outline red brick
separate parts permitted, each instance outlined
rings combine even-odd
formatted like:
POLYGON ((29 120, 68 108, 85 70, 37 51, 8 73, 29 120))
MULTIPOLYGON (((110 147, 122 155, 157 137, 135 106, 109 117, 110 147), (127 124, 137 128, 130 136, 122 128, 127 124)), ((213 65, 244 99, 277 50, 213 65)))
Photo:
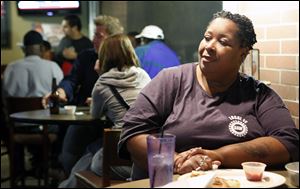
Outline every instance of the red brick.
POLYGON ((299 71, 282 71, 281 74, 281 83, 284 84, 299 86, 299 71))
POLYGON ((270 87, 276 91, 282 99, 287 100, 296 100, 298 99, 298 95, 297 90, 298 92, 298 87, 291 86, 285 85, 279 85, 275 83, 271 83, 270 87))
POLYGON ((285 40, 283 41, 282 42, 282 53, 291 54, 295 54, 299 55, 299 40, 285 40))
POLYGON ((294 117, 296 118, 293 117, 294 122, 297 128, 299 129, 299 117, 294 117))
POLYGON ((260 53, 263 54, 279 54, 280 52, 280 45, 279 41, 262 41, 257 43, 256 48, 260 49, 260 53))
POLYGON ((297 64, 297 60, 296 56, 266 56, 266 67, 268 68, 283 69, 296 70, 298 68, 297 64))
POLYGON ((279 73, 280 75, 279 71, 276 71, 264 69, 260 69, 260 80, 264 80, 269 81, 272 83, 278 83, 280 82, 279 77, 280 76, 279 73))
POLYGON ((289 110, 292 116, 299 117, 299 102, 293 101, 284 101, 285 104, 289 110))
POLYGON ((267 27, 266 32, 266 39, 280 39, 293 38, 293 39, 297 38, 297 26, 295 25, 280 25, 278 26, 271 26, 267 27))

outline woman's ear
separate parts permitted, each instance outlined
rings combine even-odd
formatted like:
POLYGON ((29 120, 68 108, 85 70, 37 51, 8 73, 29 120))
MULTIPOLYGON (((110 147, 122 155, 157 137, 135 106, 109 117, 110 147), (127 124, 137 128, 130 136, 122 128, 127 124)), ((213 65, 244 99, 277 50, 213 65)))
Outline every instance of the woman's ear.
POLYGON ((242 61, 243 63, 249 53, 249 48, 243 48, 241 56, 241 58, 242 61))

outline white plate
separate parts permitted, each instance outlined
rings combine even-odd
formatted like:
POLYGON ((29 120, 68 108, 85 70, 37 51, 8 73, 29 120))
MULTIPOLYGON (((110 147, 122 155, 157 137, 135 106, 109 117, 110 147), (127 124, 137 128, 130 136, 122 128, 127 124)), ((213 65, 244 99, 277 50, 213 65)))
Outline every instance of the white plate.
POLYGON ((186 178, 182 177, 176 181, 169 183, 161 187, 162 188, 203 188, 207 187, 211 180, 215 176, 215 172, 211 172, 206 172, 206 174, 201 176, 198 176, 190 178, 186 178))
MULTIPOLYGON (((241 169, 221 169, 219 170, 211 171, 207 171, 207 175, 210 172, 215 172, 215 176, 217 176, 226 179, 234 179, 239 181, 240 183, 240 187, 243 188, 267 188, 276 187, 281 185, 285 183, 286 181, 285 177, 282 176, 278 174, 266 171, 264 173, 262 181, 256 182, 258 181, 249 181, 247 180, 243 170, 241 169)), ((177 179, 180 180, 187 180, 191 179, 190 174, 191 176, 191 172, 186 174, 182 175, 177 179)), ((199 177, 206 176, 204 175, 200 175, 199 177)))

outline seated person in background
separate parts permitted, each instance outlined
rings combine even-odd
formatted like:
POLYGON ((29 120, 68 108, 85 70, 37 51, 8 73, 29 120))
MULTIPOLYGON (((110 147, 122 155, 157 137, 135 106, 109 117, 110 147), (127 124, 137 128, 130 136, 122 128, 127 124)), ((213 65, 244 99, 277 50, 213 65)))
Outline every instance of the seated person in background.
MULTIPOLYGON (((109 86, 113 86, 119 93, 126 103, 131 106, 134 102, 141 89, 151 80, 147 73, 143 69, 139 68, 139 62, 129 39, 126 35, 120 34, 116 34, 105 39, 101 45, 99 51, 99 58, 96 64, 95 69, 99 72, 100 76, 95 85, 92 94, 92 103, 91 112, 93 117, 100 118, 105 115, 110 119, 113 124, 113 128, 122 128, 123 124, 122 119, 127 109, 124 105, 120 103, 114 95, 109 86), (112 52, 111 49, 115 49, 112 52)), ((76 185, 75 172, 90 169, 102 177, 102 151, 101 146, 102 138, 99 138, 95 143, 97 144, 95 150, 89 151, 76 163, 72 170, 70 177, 59 185, 59 187, 75 187, 76 185)), ((122 179, 124 180, 130 176, 130 167, 120 167, 112 169, 116 173, 111 177, 118 179, 122 179)))
MULTIPOLYGON (((17 60, 7 65, 4 74, 3 87, 4 97, 42 97, 50 92, 51 92, 52 78, 56 78, 57 81, 61 81, 63 79, 63 75, 62 71, 56 62, 51 61, 47 60, 41 58, 42 52, 42 46, 43 40, 41 34, 33 30, 26 33, 23 40, 23 50, 26 56, 22 59, 17 60)), ((34 145, 28 149, 34 155, 32 159, 32 164, 40 163, 40 158, 42 157, 41 150, 36 148, 34 145)), ((34 127, 30 126, 28 127, 17 127, 17 132, 27 132, 31 133, 36 132, 41 132, 38 126, 34 127)), ((56 126, 52 125, 49 128, 49 132, 53 132, 56 133, 58 129, 56 126)), ((17 160, 15 164, 20 163, 17 160)), ((16 164, 14 167, 18 167, 16 164)))
MULTIPOLYGON (((97 55, 99 47, 103 40, 109 36, 114 34, 123 33, 123 28, 118 18, 105 15, 99 15, 94 19, 95 31, 93 40, 94 48, 88 49, 79 54, 74 63, 71 73, 67 76, 59 83, 57 91, 59 94, 60 101, 70 104, 74 104, 78 106, 88 106, 88 100, 90 97, 95 83, 99 77, 98 73, 93 69, 97 60, 98 55, 97 55)), ((61 132, 63 137, 64 135, 62 152, 59 159, 60 159, 66 174, 70 174, 71 169, 83 154, 87 145, 99 137, 101 133, 101 128, 91 125, 70 125, 67 129, 66 133, 61 132)), ((50 95, 45 97, 45 102, 48 100, 50 95)))
POLYGON ((4 75, 4 79, 3 88, 5 96, 20 97, 41 97, 51 92, 51 86, 52 78, 56 78, 58 82, 63 79, 63 75, 62 71, 56 62, 51 61, 47 60, 41 58, 42 52, 42 46, 43 42, 42 35, 37 32, 32 30, 26 33, 24 37, 23 41, 25 57, 21 59, 8 64, 5 70, 4 75))
POLYGON ((175 52, 169 47, 167 45, 163 40, 164 40, 164 34, 162 30, 162 29, 157 26, 153 25, 149 25, 144 28, 140 34, 135 36, 137 39, 141 39, 141 46, 138 46, 135 50, 141 64, 141 67, 148 73, 151 78, 153 78, 164 68, 180 65, 180 62, 175 52))
POLYGON ((133 179, 139 179, 147 177, 147 151, 146 137, 152 133, 159 133, 163 128, 165 133, 170 133, 176 135, 176 142, 174 162, 174 172, 180 174, 188 173, 196 169, 206 170, 211 169, 214 163, 225 168, 241 168, 241 163, 247 161, 257 161, 266 163, 269 167, 282 165, 290 161, 299 161, 299 131, 296 127, 288 110, 279 96, 269 87, 251 77, 239 73, 239 68, 252 46, 256 41, 256 35, 251 20, 244 16, 224 11, 215 14, 207 28, 198 49, 199 62, 180 66, 163 70, 142 90, 134 104, 123 117, 124 123, 119 145, 119 155, 124 158, 132 158, 134 163, 133 174, 133 179))

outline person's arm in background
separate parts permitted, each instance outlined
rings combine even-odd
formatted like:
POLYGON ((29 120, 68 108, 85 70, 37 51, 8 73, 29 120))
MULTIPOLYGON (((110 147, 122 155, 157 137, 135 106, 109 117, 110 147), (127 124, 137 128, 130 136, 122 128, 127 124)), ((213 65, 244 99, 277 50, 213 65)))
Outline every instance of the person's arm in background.
POLYGON ((69 75, 65 76, 65 77, 60 83, 58 87, 58 91, 62 94, 62 96, 60 95, 61 98, 66 98, 68 102, 72 101, 74 97, 74 92, 77 88, 81 81, 83 77, 83 70, 81 67, 82 65, 81 60, 82 62, 80 55, 79 56, 74 62, 74 64, 71 71, 69 75))
MULTIPOLYGON (((83 74, 82 69, 80 69, 81 65, 80 56, 75 60, 74 65, 69 75, 64 77, 61 81, 58 86, 56 95, 58 95, 59 101, 65 103, 72 101, 74 97, 74 92, 79 84, 83 74)), ((51 92, 43 97, 42 103, 45 108, 47 107, 48 102, 51 95, 51 92)))

